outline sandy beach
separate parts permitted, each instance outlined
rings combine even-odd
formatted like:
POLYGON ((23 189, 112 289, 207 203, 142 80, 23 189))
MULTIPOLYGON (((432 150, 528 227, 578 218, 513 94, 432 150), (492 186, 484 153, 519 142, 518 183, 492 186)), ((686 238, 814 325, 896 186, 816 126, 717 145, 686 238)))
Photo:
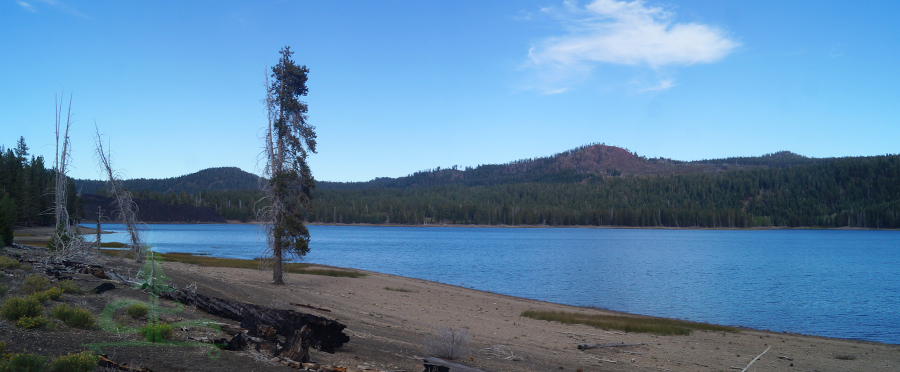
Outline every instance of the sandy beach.
POLYGON ((690 336, 658 336, 649 334, 608 331, 584 325, 572 325, 536 320, 520 316, 523 311, 531 309, 592 313, 613 313, 512 297, 432 282, 371 272, 361 278, 340 278, 324 276, 291 274, 283 287, 269 284, 271 272, 255 270, 206 267, 177 263, 164 263, 165 273, 182 285, 197 283, 197 291, 225 298, 311 313, 340 321, 346 325, 351 342, 335 354, 315 353, 313 357, 322 363, 355 367, 368 366, 386 370, 418 371, 422 369, 421 358, 428 356, 422 340, 442 327, 469 330, 469 356, 460 363, 490 371, 547 371, 551 370, 590 371, 715 371, 740 370, 769 347, 769 351, 752 365, 750 371, 886 371, 900 369, 900 345, 892 345, 745 329, 733 332, 694 331, 690 336), (578 344, 605 344, 609 343, 644 344, 636 346, 578 350, 578 344), (508 350, 520 360, 506 360, 489 354, 488 348, 508 350), (292 303, 330 310, 326 312, 292 303))

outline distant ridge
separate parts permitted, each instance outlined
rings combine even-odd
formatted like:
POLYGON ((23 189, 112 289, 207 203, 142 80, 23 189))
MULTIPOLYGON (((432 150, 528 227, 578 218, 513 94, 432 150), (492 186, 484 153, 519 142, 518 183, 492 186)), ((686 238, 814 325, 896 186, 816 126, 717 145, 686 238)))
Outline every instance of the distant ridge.
MULTIPOLYGON (((254 174, 246 172, 236 167, 219 167, 205 169, 197 172, 182 176, 163 179, 131 179, 123 181, 125 188, 135 191, 157 192, 163 194, 180 193, 195 194, 200 192, 219 191, 233 191, 256 190, 260 189, 260 178, 254 174)), ((84 193, 94 193, 107 187, 105 181, 87 180, 74 180, 76 187, 84 193)))

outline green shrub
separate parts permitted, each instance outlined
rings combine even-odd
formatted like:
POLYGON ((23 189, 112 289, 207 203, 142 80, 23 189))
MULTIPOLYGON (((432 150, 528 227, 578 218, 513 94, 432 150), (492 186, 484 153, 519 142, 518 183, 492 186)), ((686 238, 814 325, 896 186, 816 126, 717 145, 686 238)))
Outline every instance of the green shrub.
POLYGON ((0 308, 0 315, 4 319, 14 321, 24 317, 35 317, 41 315, 42 307, 40 301, 31 297, 25 298, 17 297, 13 297, 7 299, 0 308))
POLYGON ((40 275, 34 275, 26 277, 23 288, 28 294, 40 292, 46 290, 49 284, 49 280, 45 277, 40 275))
POLYGON ((0 284, 0 296, 5 296, 9 289, 9 286, 5 284, 0 284))
POLYGON ((38 328, 42 328, 48 325, 49 321, 48 319, 42 316, 38 316, 36 317, 22 317, 16 322, 16 326, 27 329, 38 328))
POLYGON ((72 280, 64 280, 57 283, 58 287, 63 290, 64 293, 79 294, 83 292, 79 286, 72 280))
POLYGON ((74 354, 69 354, 65 356, 60 356, 52 361, 50 370, 53 372, 89 372, 94 370, 98 364, 98 359, 92 352, 87 351, 74 354))
POLYGON ((125 308, 124 312, 134 318, 139 318, 144 316, 148 313, 148 309, 145 305, 141 304, 133 304, 126 307, 125 308))
POLYGON ((140 328, 139 332, 147 341, 152 342, 158 342, 169 339, 172 337, 173 332, 172 328, 169 324, 165 323, 160 323, 158 324, 151 324, 140 328))
POLYGON ((0 355, 1 357, 4 353, 5 355, 5 349, 6 345, 5 342, 1 341, 0 342, 0 355))
POLYGON ((0 363, 0 372, 39 372, 43 371, 47 359, 43 356, 25 353, 12 355, 9 360, 3 363, 0 363))
POLYGON ((60 297, 64 292, 64 290, 58 287, 53 287, 43 292, 50 300, 56 300, 60 298, 60 297))
POLYGON ((45 291, 40 291, 42 292, 37 292, 32 294, 27 297, 29 299, 33 299, 39 302, 39 303, 43 303, 49 301, 50 299, 50 294, 45 291))
POLYGON ((72 306, 64 304, 61 304, 54 307, 51 314, 56 318, 62 321, 67 325, 71 327, 83 328, 87 329, 91 328, 96 324, 96 320, 92 314, 87 310, 76 306, 72 306))
POLYGON ((20 267, 20 264, 18 260, 8 257, 4 256, 0 256, 0 268, 7 269, 15 269, 20 267))

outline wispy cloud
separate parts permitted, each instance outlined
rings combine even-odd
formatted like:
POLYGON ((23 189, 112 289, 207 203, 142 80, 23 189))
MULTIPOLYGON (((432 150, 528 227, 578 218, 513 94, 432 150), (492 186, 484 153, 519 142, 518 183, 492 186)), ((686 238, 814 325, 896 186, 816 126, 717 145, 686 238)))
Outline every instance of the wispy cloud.
POLYGON ((36 12, 36 10, 33 5, 25 1, 20 0, 16 0, 16 3, 26 10, 32 12, 36 12))
POLYGON ((677 85, 669 78, 668 80, 662 80, 658 85, 644 89, 638 90, 639 93, 652 92, 657 92, 671 88, 677 85))
POLYGON ((46 6, 50 7, 68 14, 74 16, 84 18, 91 18, 83 13, 64 3, 54 0, 39 0, 31 1, 19 0, 15 0, 17 4, 26 10, 32 12, 36 12, 38 11, 34 4, 35 3, 40 3, 46 6))
MULTIPOLYGON (((569 81, 601 64, 644 66, 655 69, 673 65, 688 65, 718 62, 741 44, 728 37, 725 32, 713 26, 694 23, 674 23, 675 14, 660 7, 648 6, 641 0, 630 1, 596 0, 582 7, 573 1, 565 1, 562 8, 542 8, 542 12, 551 15, 565 27, 566 34, 545 39, 528 52, 530 66, 543 71, 541 75, 553 77, 558 82, 569 81)), ((659 84, 660 90, 675 86, 670 81, 659 84)))

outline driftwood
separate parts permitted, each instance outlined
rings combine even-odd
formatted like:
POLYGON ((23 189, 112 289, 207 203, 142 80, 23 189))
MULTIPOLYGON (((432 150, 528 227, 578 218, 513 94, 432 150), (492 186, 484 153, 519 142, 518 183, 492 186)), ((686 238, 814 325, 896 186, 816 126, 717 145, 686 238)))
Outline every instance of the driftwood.
POLYGON ((106 355, 100 355, 98 361, 99 367, 128 372, 151 372, 151 370, 145 367, 139 368, 126 366, 124 363, 120 364, 113 361, 107 358, 106 355))
POLYGON ((423 359, 424 368, 424 372, 484 372, 484 371, 466 366, 445 361, 438 358, 431 357, 423 359))
POLYGON ((770 348, 771 350, 771 346, 768 347, 768 348, 751 361, 742 371, 742 372, 746 372, 755 361, 756 361, 766 353, 770 348))
POLYGON ((617 343, 610 343, 606 344, 586 344, 578 345, 578 350, 583 350, 597 348, 623 347, 635 346, 646 345, 645 343, 627 344, 617 343))
MULTIPOLYGON (((289 340, 295 339, 295 332, 301 332, 305 326, 308 330, 309 345, 319 350, 330 353, 350 340, 343 332, 345 325, 332 320, 310 314, 301 313, 291 310, 274 309, 257 305, 231 301, 183 290, 179 290, 160 293, 160 297, 196 307, 208 313, 240 322, 241 327, 248 330, 249 335, 271 341, 275 344, 277 340, 276 336, 282 336, 289 340)), ((292 350, 294 345, 289 343, 285 347, 292 350)))
POLYGON ((331 312, 331 310, 326 309, 304 304, 290 302, 289 304, 295 306, 317 310, 325 312, 331 312))

